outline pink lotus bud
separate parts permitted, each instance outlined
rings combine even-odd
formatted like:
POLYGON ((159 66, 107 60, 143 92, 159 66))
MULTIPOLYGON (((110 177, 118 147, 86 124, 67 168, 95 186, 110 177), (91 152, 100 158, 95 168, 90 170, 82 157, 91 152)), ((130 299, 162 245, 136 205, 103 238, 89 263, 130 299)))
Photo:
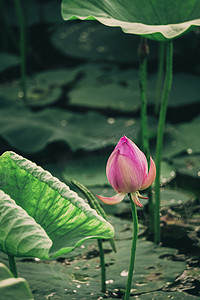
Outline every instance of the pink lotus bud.
POLYGON ((126 193, 130 193, 133 201, 138 206, 142 206, 137 197, 141 197, 138 191, 143 190, 147 188, 152 184, 155 179, 156 173, 156 169, 155 164, 152 158, 150 156, 150 167, 148 172, 148 164, 146 158, 144 154, 131 140, 124 136, 119 141, 117 145, 112 153, 109 158, 107 163, 106 170, 107 177, 110 183, 114 189, 118 194, 110 198, 106 197, 98 196, 99 199, 108 204, 115 204, 121 202, 125 196, 126 193))

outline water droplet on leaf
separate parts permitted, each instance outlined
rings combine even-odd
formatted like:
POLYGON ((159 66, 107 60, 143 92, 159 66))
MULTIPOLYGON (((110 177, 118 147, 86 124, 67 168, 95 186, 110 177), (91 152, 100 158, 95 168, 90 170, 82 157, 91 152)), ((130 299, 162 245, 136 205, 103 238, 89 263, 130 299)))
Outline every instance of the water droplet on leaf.
POLYGON ((128 275, 128 271, 124 270, 119 274, 123 277, 127 277, 128 275))

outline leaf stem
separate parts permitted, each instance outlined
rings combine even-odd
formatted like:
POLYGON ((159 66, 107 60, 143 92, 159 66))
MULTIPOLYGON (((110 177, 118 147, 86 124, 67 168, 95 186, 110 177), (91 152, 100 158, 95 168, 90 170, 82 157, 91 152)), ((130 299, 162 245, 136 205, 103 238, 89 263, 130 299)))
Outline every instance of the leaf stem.
POLYGON ((101 271, 101 290, 104 294, 106 291, 106 269, 105 265, 104 252, 102 242, 102 240, 98 239, 97 242, 98 242, 99 252, 100 261, 101 271))
POLYGON ((154 242, 158 244, 159 244, 160 240, 160 179, 161 165, 162 151, 163 139, 165 123, 169 94, 171 89, 173 70, 173 43, 172 41, 168 41, 166 47, 166 70, 164 86, 162 95, 160 111, 159 119, 157 136, 156 151, 156 159, 155 157, 156 168, 157 174, 156 172, 155 187, 155 207, 154 228, 154 242))
POLYGON ((20 0, 14 0, 15 9, 19 24, 20 28, 20 47, 21 65, 21 83, 23 94, 23 99, 25 103, 26 101, 26 36, 25 21, 23 12, 20 0))
POLYGON ((136 206, 133 202, 131 198, 130 193, 129 195, 130 199, 131 207, 133 222, 133 234, 131 251, 131 255, 130 260, 128 277, 127 282, 125 295, 124 300, 129 300, 130 296, 131 287, 133 274, 135 261, 136 248, 138 232, 138 222, 136 206))
POLYGON ((148 132, 147 111, 147 100, 146 93, 147 69, 147 65, 148 47, 146 39, 142 38, 139 47, 138 51, 139 61, 139 84, 140 88, 141 106, 141 123, 142 143, 142 149, 145 154, 147 158, 148 164, 150 160, 150 152, 149 147, 148 132))
POLYGON ((154 111, 156 115, 158 115, 160 103, 160 99, 162 90, 163 83, 164 69, 165 53, 165 49, 166 43, 164 42, 160 42, 159 45, 158 63, 158 67, 157 78, 156 87, 155 104, 154 111))
MULTIPOLYGON (((142 149, 146 156, 148 164, 149 167, 150 163, 150 150, 148 133, 147 106, 147 59, 149 51, 148 47, 147 40, 143 38, 141 38, 141 39, 138 51, 139 61, 139 84, 140 88, 141 108, 141 122, 142 144, 142 149)), ((151 187, 150 186, 148 190, 148 194, 149 202, 148 200, 149 222, 149 234, 153 233, 154 221, 154 205, 152 197, 152 192, 151 187)))
POLYGON ((16 265, 14 256, 12 256, 8 254, 9 267, 11 272, 12 272, 15 278, 18 278, 18 273, 16 265))

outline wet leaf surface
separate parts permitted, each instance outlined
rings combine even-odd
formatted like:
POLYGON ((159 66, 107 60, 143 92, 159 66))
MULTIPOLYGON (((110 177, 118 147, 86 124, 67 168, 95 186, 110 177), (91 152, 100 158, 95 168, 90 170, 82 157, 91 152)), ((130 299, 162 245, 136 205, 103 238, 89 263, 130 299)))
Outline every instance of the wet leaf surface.
MULTIPOLYGON (((44 263, 18 262, 20 275, 25 277, 30 285, 36 299, 45 299, 45 296, 52 294, 53 297, 63 298, 68 296, 72 299, 96 299, 103 295, 100 291, 100 277, 99 258, 95 257, 85 260, 87 253, 84 253, 83 257, 77 258, 73 261, 66 261, 64 265, 53 262, 49 263, 44 263)), ((163 257, 176 253, 172 249, 156 246, 151 242, 139 239, 137 244, 136 265, 132 290, 132 294, 143 293, 164 287, 167 283, 171 282, 182 273, 185 267, 185 263, 178 261, 171 261, 163 257)), ((129 263, 129 255, 131 244, 131 239, 123 239, 116 242, 117 248, 117 253, 115 254, 108 252, 105 257, 107 266, 107 287, 108 291, 117 291, 125 288, 127 276, 127 270, 129 263)), ((104 248, 106 252, 109 245, 104 242, 104 248)), ((93 251, 98 248, 94 246, 93 251)), ((123 227, 122 232, 123 235, 123 227)))
MULTIPOLYGON (((174 166, 179 174, 189 176, 196 179, 200 180, 200 155, 198 154, 188 154, 186 155, 174 158, 172 161, 174 166)), ((188 149, 189 152, 193 151, 191 150, 193 149, 188 149)))
POLYGON ((139 130, 138 122, 127 122, 127 118, 118 118, 118 119, 108 118, 98 113, 90 112, 84 114, 50 108, 36 113, 32 113, 26 109, 16 110, 11 108, 7 110, 1 110, 0 114, 1 136, 15 148, 24 152, 34 153, 42 150, 49 144, 53 142, 63 142, 70 147, 73 152, 81 149, 90 151, 100 149, 107 146, 114 146, 122 135, 126 133, 136 141, 139 130))
POLYGON ((163 152, 163 156, 168 158, 182 153, 198 153, 200 148, 200 141, 198 137, 198 135, 200 128, 200 118, 198 117, 189 122, 190 123, 183 123, 176 126, 169 126, 166 130, 166 132, 164 140, 163 152))

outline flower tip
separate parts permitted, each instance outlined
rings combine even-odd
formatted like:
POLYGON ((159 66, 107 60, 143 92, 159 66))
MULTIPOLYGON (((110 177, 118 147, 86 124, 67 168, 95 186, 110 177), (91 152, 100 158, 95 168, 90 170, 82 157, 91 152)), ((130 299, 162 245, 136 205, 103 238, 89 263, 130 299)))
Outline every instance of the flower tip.
POLYGON ((143 206, 140 202, 138 198, 138 194, 136 193, 131 193, 131 198, 133 202, 134 202, 136 206, 140 207, 144 207, 143 206))
POLYGON ((106 204, 111 205, 113 205, 119 203, 124 199, 125 195, 124 193, 117 193, 117 194, 111 197, 105 197, 98 195, 97 196, 98 200, 99 199, 106 204))

